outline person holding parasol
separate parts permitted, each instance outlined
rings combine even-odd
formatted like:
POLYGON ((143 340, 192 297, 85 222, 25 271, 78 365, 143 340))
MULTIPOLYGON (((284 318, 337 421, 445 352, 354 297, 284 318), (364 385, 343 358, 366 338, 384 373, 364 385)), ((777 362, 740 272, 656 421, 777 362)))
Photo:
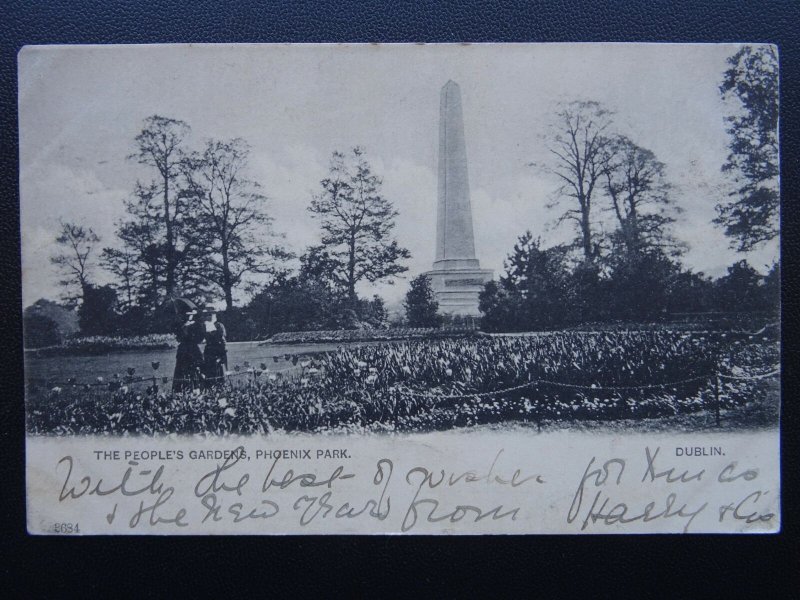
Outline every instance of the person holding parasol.
POLYGON ((203 342, 205 335, 204 325, 197 319, 198 313, 198 307, 190 300, 183 298, 177 298, 172 301, 179 320, 175 331, 178 343, 173 383, 173 391, 177 392, 194 389, 200 381, 203 364, 203 355, 198 345, 203 342))

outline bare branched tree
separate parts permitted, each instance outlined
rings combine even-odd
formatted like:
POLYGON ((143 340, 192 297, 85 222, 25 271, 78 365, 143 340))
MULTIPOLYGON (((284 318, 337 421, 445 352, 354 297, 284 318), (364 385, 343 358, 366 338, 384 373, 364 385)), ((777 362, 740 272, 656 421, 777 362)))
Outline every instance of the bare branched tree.
POLYGON ((560 111, 548 149, 555 159, 547 170, 562 181, 551 207, 567 205, 558 221, 559 225, 565 221, 573 221, 578 233, 577 243, 586 262, 592 262, 599 254, 599 245, 593 234, 593 214, 594 202, 598 193, 602 177, 606 147, 608 143, 607 130, 611 122, 611 113, 595 101, 576 101, 570 103, 560 111))
POLYGON ((273 218, 266 213, 267 198, 263 195, 259 184, 246 178, 244 174, 248 161, 250 149, 245 141, 237 138, 230 141, 209 141, 202 153, 193 154, 184 161, 183 167, 187 185, 186 197, 192 197, 200 235, 206 246, 203 268, 199 270, 211 283, 222 291, 228 311, 233 308, 234 292, 242 286, 248 276, 256 274, 275 274, 278 267, 277 260, 290 258, 289 253, 278 243, 280 238, 272 229, 273 218))
POLYGON ((608 196, 618 227, 616 234, 617 240, 630 253, 639 253, 657 248, 673 254, 679 253, 684 248, 670 235, 669 228, 675 221, 674 215, 681 212, 670 195, 671 186, 666 179, 664 163, 658 160, 653 152, 637 145, 626 136, 611 136, 605 147, 603 163, 604 190, 608 196))
POLYGON ((92 229, 68 222, 60 221, 61 230, 55 240, 59 248, 59 252, 51 258, 51 263, 57 266, 62 277, 59 283, 65 288, 64 299, 69 304, 76 304, 83 299, 86 288, 90 284, 91 262, 92 255, 95 245, 101 240, 92 229))
POLYGON ((101 257, 101 265, 115 277, 112 286, 118 293, 120 308, 127 309, 133 307, 137 300, 137 276, 139 272, 139 265, 136 255, 130 246, 124 245, 121 249, 115 248, 104 248, 101 257))
POLYGON ((190 131, 189 125, 182 121, 154 115, 145 119, 143 130, 135 138, 137 147, 135 152, 129 157, 155 169, 157 174, 155 182, 161 197, 161 211, 154 215, 164 223, 165 290, 167 297, 173 296, 176 290, 178 264, 180 259, 179 240, 182 232, 181 221, 185 207, 177 188, 184 154, 183 144, 190 131))

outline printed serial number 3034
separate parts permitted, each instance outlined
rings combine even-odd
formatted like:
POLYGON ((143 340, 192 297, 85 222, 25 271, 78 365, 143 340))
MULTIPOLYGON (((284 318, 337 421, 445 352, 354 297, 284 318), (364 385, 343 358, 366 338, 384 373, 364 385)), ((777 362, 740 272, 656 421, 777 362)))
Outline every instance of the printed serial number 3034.
POLYGON ((53 528, 53 532, 56 534, 76 534, 80 533, 79 523, 54 523, 53 528))

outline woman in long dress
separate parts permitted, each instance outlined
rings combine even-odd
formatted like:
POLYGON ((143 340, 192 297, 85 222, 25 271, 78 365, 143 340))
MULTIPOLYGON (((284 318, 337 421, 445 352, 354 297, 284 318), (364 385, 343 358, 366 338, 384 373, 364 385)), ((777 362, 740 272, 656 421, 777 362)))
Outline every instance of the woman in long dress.
POLYGON ((209 387, 223 383, 227 367, 226 332, 224 325, 216 320, 216 315, 213 309, 205 309, 203 313, 204 317, 204 331, 206 344, 203 359, 204 366, 203 371, 206 383, 209 387))
POLYGON ((199 346, 205 336, 203 324, 195 319, 197 310, 190 310, 182 313, 182 320, 176 330, 178 344, 172 391, 177 392, 195 389, 198 385, 203 365, 203 355, 199 346))

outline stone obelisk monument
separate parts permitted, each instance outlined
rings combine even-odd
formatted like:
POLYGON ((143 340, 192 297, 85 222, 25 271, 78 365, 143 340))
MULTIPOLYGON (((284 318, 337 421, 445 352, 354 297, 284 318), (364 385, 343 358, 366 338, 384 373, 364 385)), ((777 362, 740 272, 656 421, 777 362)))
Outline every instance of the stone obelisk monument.
POLYGON ((460 88, 454 81, 448 81, 441 90, 440 107, 438 173, 438 196, 436 254, 432 270, 427 272, 441 312, 445 314, 478 316, 478 294, 492 277, 492 270, 480 269, 479 260, 475 257, 474 237, 470 197, 460 88))

